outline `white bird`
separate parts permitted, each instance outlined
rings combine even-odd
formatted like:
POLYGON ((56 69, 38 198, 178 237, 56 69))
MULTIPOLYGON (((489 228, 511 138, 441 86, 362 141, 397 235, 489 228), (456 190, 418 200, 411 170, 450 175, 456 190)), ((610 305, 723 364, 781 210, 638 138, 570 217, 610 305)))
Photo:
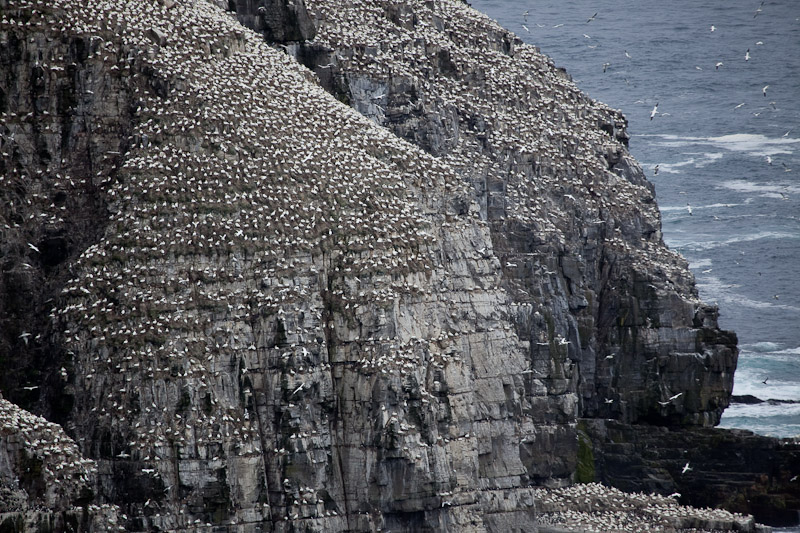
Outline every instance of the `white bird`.
POLYGON ((683 394, 682 392, 674 395, 669 398, 669 401, 672 401, 676 399, 682 395, 683 394))
POLYGON ((687 203, 687 210, 690 216, 692 216, 693 215, 691 206, 687 203))
POLYGON ((718 70, 720 66, 723 66, 723 62, 720 61, 715 64, 715 69, 718 70))
POLYGON ((527 32, 530 32, 529 28, 524 24, 522 24, 522 28, 527 32))
POLYGON ((18 336, 24 341, 26 346, 27 346, 28 342, 28 338, 32 335, 30 334, 32 333, 24 332, 18 336))
POLYGON ((684 474, 693 469, 688 465, 691 463, 687 462, 683 468, 682 470, 682 474, 684 474))
POLYGON ((626 58, 631 59, 632 57, 627 51, 626 49, 624 52, 624 53, 626 57, 626 58))
POLYGON ((763 96, 766 97, 766 92, 769 87, 769 85, 765 85, 762 89, 763 96))
POLYGON ((749 61, 750 57, 750 50, 749 47, 746 51, 745 57, 745 61, 749 61))
POLYGON ((650 114, 650 120, 654 120, 652 119, 657 115, 658 111, 658 102, 657 102, 652 110, 650 114))
POLYGON ((745 103, 743 102, 734 107, 734 111, 736 109, 738 109, 745 105, 745 103))
POLYGON ((598 12, 595 12, 587 21, 587 23, 589 23, 593 21, 596 17, 598 14, 598 12))
POLYGON ((37 246, 29 242, 28 241, 28 246, 33 250, 38 253, 40 253, 40 251, 37 246))
POLYGON ((711 25, 710 30, 712 32, 714 32, 716 29, 717 28, 713 25, 711 25))

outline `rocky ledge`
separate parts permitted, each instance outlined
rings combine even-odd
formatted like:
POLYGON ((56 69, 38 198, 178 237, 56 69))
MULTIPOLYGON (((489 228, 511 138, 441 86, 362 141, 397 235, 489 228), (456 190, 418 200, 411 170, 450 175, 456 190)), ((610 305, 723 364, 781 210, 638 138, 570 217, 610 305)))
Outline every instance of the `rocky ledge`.
MULTIPOLYGON (((621 483, 614 469, 614 427, 628 439, 631 461, 649 473, 648 454, 661 433, 741 436, 711 431, 729 401, 737 355, 735 334, 718 329, 716 309, 701 303, 684 260, 664 246, 652 187, 627 151, 623 115, 583 95, 551 60, 459 1, 254 2, 79 0, 0 0, 0 202, 0 321, 0 385, 12 423, 3 427, 3 519, 13 528, 75 529, 289 531, 501 531, 586 526, 568 516, 574 480, 621 483), (26 465, 43 457, 54 439, 70 452, 33 476, 26 465), (22 439, 32 412, 47 418, 47 438, 22 439), (70 474, 62 491, 47 488, 62 470, 70 474)), ((643 506, 643 523, 669 528, 756 528, 750 518, 687 510, 692 520, 665 522, 643 506)), ((797 494, 781 476, 764 494, 797 494)), ((620 497, 611 491, 596 502, 609 510, 620 497)), ((674 514, 670 503, 653 496, 652 504, 674 514)), ((676 486, 673 457, 665 468, 676 486)))

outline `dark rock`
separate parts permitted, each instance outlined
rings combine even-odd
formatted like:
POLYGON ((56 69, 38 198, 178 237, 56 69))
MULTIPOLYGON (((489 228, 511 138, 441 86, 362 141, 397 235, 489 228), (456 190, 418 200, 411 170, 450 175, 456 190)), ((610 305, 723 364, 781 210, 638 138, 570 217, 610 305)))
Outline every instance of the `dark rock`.
POLYGON ((266 40, 273 43, 285 43, 312 40, 316 33, 316 29, 307 11, 304 0, 229 0, 227 9, 234 11, 242 24, 263 34, 266 40))
POLYGON ((764 401, 752 395, 731 395, 731 403, 748 404, 757 404, 764 403, 764 401))
POLYGON ((582 419, 581 426, 592 443, 592 453, 595 472, 593 479, 631 492, 640 491, 662 494, 681 493, 680 501, 699 507, 724 508, 735 512, 753 515, 758 522, 773 526, 797 526, 800 509, 800 493, 797 476, 800 471, 800 441, 789 439, 782 440, 756 435, 749 431, 708 428, 671 428, 643 425, 631 425, 608 420, 582 419))

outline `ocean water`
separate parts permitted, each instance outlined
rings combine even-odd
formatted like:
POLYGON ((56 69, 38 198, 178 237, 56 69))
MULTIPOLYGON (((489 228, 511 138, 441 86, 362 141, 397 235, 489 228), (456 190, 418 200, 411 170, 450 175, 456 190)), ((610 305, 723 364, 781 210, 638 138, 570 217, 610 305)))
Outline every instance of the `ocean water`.
MULTIPOLYGON (((800 0, 719 0, 715 1, 609 0, 473 0, 469 3, 553 58, 588 95, 624 112, 629 121, 630 149, 656 187, 666 244, 688 258, 703 300, 720 305, 720 326, 737 332, 741 350, 733 394, 800 402, 800 0)), ((774 402, 752 405, 735 404, 726 410, 720 426, 748 429, 761 434, 783 437, 800 436, 800 404, 774 402)))

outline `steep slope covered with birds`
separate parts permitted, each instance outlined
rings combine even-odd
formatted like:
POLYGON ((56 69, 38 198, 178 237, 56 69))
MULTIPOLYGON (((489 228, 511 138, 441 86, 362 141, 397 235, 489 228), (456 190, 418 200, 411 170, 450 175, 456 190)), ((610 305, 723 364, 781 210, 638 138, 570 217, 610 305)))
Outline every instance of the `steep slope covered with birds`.
MULTIPOLYGON (((296 24, 284 40, 311 39, 283 47, 313 68, 314 74, 209 1, 4 1, 0 29, 2 56, 3 169, 2 390, 5 398, 64 426, 75 481, 60 496, 45 487, 49 473, 39 470, 21 479, 22 458, 42 458, 41 441, 65 438, 53 427, 4 463, 3 488, 21 498, 15 512, 30 523, 34 507, 65 513, 92 502, 81 528, 100 522, 137 530, 225 527, 244 530, 502 530, 536 527, 535 486, 569 484, 579 459, 578 419, 583 416, 665 424, 714 425, 727 402, 736 358, 735 337, 716 328, 715 310, 700 303, 684 261, 663 246, 652 188, 625 149, 624 118, 584 96, 549 60, 459 2, 312 2, 252 12, 239 14, 259 24, 296 24)), ((8 403, 18 420, 33 416, 8 403)), ((8 425, 9 443, 24 429, 8 425)))

